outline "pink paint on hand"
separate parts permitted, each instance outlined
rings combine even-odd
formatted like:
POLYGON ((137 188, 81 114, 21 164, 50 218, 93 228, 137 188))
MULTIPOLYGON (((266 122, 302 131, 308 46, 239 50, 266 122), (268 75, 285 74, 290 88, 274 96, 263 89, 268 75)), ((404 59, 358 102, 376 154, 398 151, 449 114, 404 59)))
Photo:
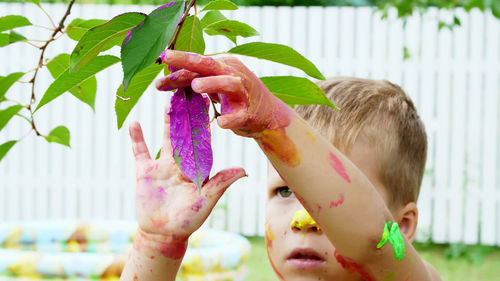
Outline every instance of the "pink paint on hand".
POLYGON ((203 202, 205 198, 203 197, 202 197, 190 208, 193 210, 196 212, 197 212, 201 209, 202 205, 203 202))
POLYGON ((340 193, 339 198, 337 201, 333 200, 330 202, 330 206, 329 206, 330 208, 339 206, 340 205, 344 202, 344 194, 342 193, 340 193))
POLYGON ((329 154, 330 158, 330 164, 341 177, 349 183, 352 181, 350 179, 346 172, 346 170, 344 166, 334 153, 330 152, 329 154))

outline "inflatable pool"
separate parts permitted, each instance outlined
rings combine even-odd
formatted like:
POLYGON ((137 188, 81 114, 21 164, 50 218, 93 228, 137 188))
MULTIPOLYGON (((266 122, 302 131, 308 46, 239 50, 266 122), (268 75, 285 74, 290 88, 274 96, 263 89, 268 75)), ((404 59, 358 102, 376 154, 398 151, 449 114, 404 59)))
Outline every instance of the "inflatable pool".
MULTIPOLYGON (((31 222, 9 223, 0 224, 0 280, 26 281, 35 280, 118 280, 127 257, 127 253, 131 247, 137 226, 136 222, 122 221, 97 221, 87 222, 65 221, 31 222)), ((247 275, 247 270, 244 263, 250 252, 250 244, 245 238, 239 235, 215 230, 200 230, 193 234, 189 241, 189 245, 178 275, 178 281, 191 281, 244 280, 247 275)))

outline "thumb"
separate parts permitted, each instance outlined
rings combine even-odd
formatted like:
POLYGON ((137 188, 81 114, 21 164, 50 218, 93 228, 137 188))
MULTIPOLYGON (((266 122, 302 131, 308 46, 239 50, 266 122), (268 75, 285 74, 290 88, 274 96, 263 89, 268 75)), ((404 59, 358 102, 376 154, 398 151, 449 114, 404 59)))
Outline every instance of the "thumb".
POLYGON ((224 193, 229 186, 242 177, 247 176, 245 170, 242 168, 236 167, 238 168, 230 168, 220 171, 214 176, 205 184, 201 190, 202 195, 206 198, 207 202, 206 207, 210 210, 214 207, 217 202, 224 193))

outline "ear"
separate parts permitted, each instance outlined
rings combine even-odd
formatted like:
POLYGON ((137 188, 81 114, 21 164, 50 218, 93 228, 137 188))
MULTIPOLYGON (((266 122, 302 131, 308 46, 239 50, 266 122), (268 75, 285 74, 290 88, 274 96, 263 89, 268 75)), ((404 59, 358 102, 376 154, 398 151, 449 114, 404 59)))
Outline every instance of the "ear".
POLYGON ((410 202, 405 205, 397 211, 395 218, 399 226, 401 232, 407 239, 411 244, 413 241, 416 233, 416 229, 418 224, 418 209, 415 202, 410 202))

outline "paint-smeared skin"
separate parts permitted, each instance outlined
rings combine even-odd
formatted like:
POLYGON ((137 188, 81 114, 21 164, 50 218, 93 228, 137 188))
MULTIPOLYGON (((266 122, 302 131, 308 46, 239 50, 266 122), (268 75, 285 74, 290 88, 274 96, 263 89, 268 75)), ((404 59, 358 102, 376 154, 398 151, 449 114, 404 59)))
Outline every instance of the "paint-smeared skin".
POLYGON ((265 235, 265 240, 267 251, 268 258, 271 266, 274 271, 280 280, 285 280, 281 273, 279 272, 274 264, 270 255, 270 251, 272 247, 273 243, 272 243, 274 239, 274 235, 267 222, 266 222, 265 226, 266 230, 265 235))
POLYGON ((337 201, 333 200, 331 201, 329 206, 330 208, 339 206, 340 205, 344 202, 344 194, 342 193, 339 194, 339 199, 335 200, 337 201))
POLYGON ((178 237, 175 235, 153 235, 147 234, 140 230, 139 229, 137 235, 134 241, 134 249, 139 252, 145 248, 161 253, 164 257, 175 260, 181 259, 184 255, 187 248, 187 237, 178 237))
POLYGON ((281 161, 292 167, 300 164, 300 158, 296 146, 286 134, 285 129, 290 124, 294 114, 293 110, 273 95, 269 91, 256 75, 234 57, 227 57, 216 59, 196 54, 176 51, 166 50, 160 58, 167 64, 181 70, 171 74, 179 78, 172 83, 171 79, 163 78, 161 82, 157 82, 157 89, 167 89, 190 84, 194 91, 200 93, 210 93, 212 98, 214 93, 218 93, 218 100, 221 104, 221 115, 217 120, 220 127, 233 130, 236 134, 254 138, 261 142, 265 150, 281 161), (181 71, 191 71, 193 75, 177 75, 181 71), (209 77, 190 78, 198 74, 209 77))
POLYGON ((358 273, 365 281, 375 281, 371 274, 370 274, 360 265, 356 263, 347 257, 342 256, 337 250, 335 250, 334 255, 337 261, 340 263, 343 268, 349 271, 358 273))
POLYGON ((301 161, 298 151, 294 143, 286 134, 284 129, 276 129, 274 130, 264 130, 260 139, 264 150, 288 165, 289 166, 294 167, 299 165, 301 161))
POLYGON ((384 229, 381 240, 377 243, 377 248, 382 248, 388 241, 392 245, 396 259, 403 260, 405 255, 405 242, 403 237, 396 222, 392 223, 393 222, 389 221, 384 225, 384 229))
POLYGON ((352 181, 346 172, 346 170, 343 164, 342 163, 333 152, 330 152, 329 155, 329 162, 332 167, 341 177, 349 183, 352 181))
POLYGON ((297 211, 296 211, 292 219, 291 224, 291 228, 294 229, 302 229, 305 227, 315 227, 319 230, 320 229, 316 222, 314 220, 307 211, 303 208, 297 211))

